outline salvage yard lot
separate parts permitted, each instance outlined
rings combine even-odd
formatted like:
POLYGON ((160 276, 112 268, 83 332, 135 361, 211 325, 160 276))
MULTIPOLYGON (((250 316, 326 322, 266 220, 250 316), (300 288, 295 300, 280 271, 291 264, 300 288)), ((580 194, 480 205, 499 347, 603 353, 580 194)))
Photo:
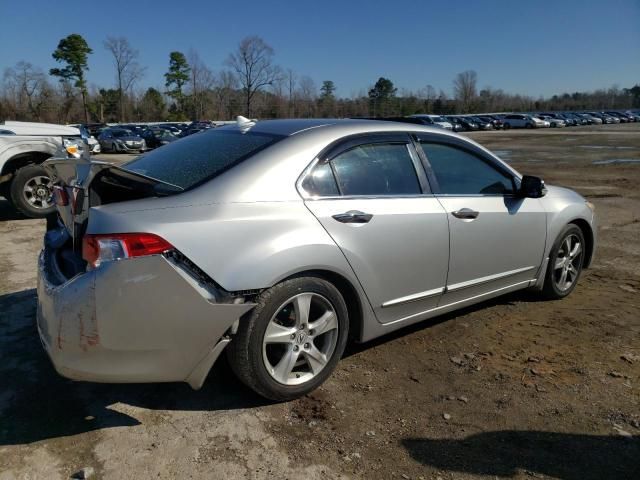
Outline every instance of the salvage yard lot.
MULTIPOLYGON (((223 360, 216 365, 202 390, 194 392, 186 384, 106 385, 74 383, 57 376, 42 349, 35 328, 35 267, 45 221, 21 219, 0 199, 0 480, 16 478, 66 478, 85 467, 93 468, 97 478, 426 478, 560 478, 565 479, 640 478, 640 136, 640 123, 556 130, 493 132, 469 134, 524 173, 542 176, 549 183, 573 188, 595 204, 600 226, 595 263, 581 279, 575 292, 563 301, 541 302, 525 293, 514 294, 408 328, 365 345, 352 345, 326 385, 305 398, 285 404, 268 404, 234 379, 223 360)), ((124 156, 102 154, 101 159, 122 161, 124 156)))

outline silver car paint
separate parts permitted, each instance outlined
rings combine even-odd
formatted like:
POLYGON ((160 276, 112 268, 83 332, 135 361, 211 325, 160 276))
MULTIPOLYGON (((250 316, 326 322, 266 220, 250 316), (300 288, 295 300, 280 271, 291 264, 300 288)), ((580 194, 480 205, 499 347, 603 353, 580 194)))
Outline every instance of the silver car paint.
MULTIPOLYGON (((502 197, 440 197, 425 195, 414 198, 315 200, 303 199, 296 185, 304 171, 324 148, 346 135, 399 131, 425 132, 463 138, 440 129, 398 123, 370 121, 327 121, 305 124, 303 129, 196 189, 172 196, 109 204, 91 209, 87 232, 96 234, 141 231, 161 235, 227 291, 261 290, 299 272, 328 271, 349 281, 356 293, 363 318, 356 338, 362 342, 424 319, 518 289, 536 285, 555 237, 568 222, 581 219, 594 226, 594 217, 583 198, 571 191, 550 187, 546 198, 524 200, 512 216, 502 197), (448 268, 447 228, 464 235, 467 225, 445 226, 451 220, 450 211, 462 205, 482 210, 476 229, 483 231, 484 239, 504 247, 477 252, 480 245, 457 239, 451 241, 457 251, 466 247, 479 255, 463 255, 448 268), (345 229, 331 222, 331 213, 350 209, 373 210, 375 222, 345 229), (401 224, 390 213, 399 213, 417 223, 423 218, 435 223, 402 225, 410 238, 386 237, 380 232, 401 224), (493 265, 488 255, 506 254, 493 265), (461 287, 441 295, 439 290, 449 286, 461 287), (417 257, 400 258, 405 249, 417 257), (501 241, 500 232, 507 236, 508 242, 501 241), (410 267, 402 269, 395 262, 410 267)), ((57 288, 41 287, 42 324, 55 323, 61 312, 52 311, 54 305, 73 304, 71 295, 64 293, 73 282, 87 284, 84 291, 74 293, 96 298, 94 307, 117 313, 123 333, 128 330, 122 319, 140 313, 143 319, 151 307, 161 325, 181 325, 195 317, 193 329, 208 328, 198 339, 198 355, 205 354, 199 365, 182 366, 168 375, 152 368, 144 373, 123 363, 119 372, 98 361, 92 374, 67 373, 74 378, 152 381, 189 378, 190 367, 203 379, 208 369, 204 363, 213 362, 227 339, 219 339, 251 305, 231 306, 234 315, 226 316, 226 304, 215 304, 204 298, 195 284, 182 285, 185 300, 170 296, 173 285, 181 275, 161 257, 151 257, 155 263, 127 260, 102 266, 57 288), (180 307, 162 304, 166 309, 148 305, 165 293, 180 307), (121 284, 135 278, 141 294, 125 294, 121 284), (90 278, 103 285, 94 292, 90 284, 90 278), (128 265, 142 265, 146 267, 131 273, 128 265), (150 288, 157 280, 163 288, 150 288), (211 308, 207 324, 205 307, 211 308), (110 302, 119 303, 115 311, 110 302)), ((144 337, 137 336, 140 343, 130 345, 132 354, 144 352, 144 337)), ((255 129, 277 129, 279 122, 258 122, 255 129)), ((154 325, 141 321, 139 335, 150 334, 154 325)), ((489 151, 465 138, 498 162, 503 163, 489 151)), ((163 360, 174 359, 178 352, 163 352, 163 360)), ((519 179, 519 174, 504 162, 503 167, 519 179)), ((80 356, 75 356, 71 364, 81 365, 80 356)))

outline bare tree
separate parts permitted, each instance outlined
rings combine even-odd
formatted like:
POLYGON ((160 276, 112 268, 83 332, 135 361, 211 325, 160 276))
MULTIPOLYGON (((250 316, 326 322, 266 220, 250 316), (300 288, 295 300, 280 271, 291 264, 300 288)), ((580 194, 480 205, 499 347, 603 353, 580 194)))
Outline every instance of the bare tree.
POLYGON ((13 67, 5 69, 4 76, 4 81, 5 91, 10 92, 13 99, 13 108, 16 116, 20 118, 30 118, 41 122, 42 112, 47 103, 51 98, 53 93, 42 70, 27 62, 21 61, 13 67))
POLYGON ((190 49, 187 55, 188 63, 190 67, 190 85, 189 87, 191 99, 192 113, 193 120, 203 119, 208 97, 210 98, 210 92, 216 84, 216 79, 214 74, 204 63, 200 58, 198 53, 194 49, 190 49))
POLYGON ((457 75, 453 81, 454 91, 454 96, 461 105, 462 112, 466 113, 471 110, 473 102, 477 95, 477 73, 472 70, 467 70, 457 75))
POLYGON ((125 117, 124 100, 125 93, 129 91, 133 86, 144 74, 145 69, 138 63, 139 52, 131 47, 128 40, 124 37, 108 37, 103 46, 113 55, 119 98, 119 119, 122 123, 125 117))
POLYGON ((245 97, 246 115, 251 116, 252 101, 256 93, 260 91, 263 87, 272 85, 281 75, 280 69, 273 65, 274 50, 259 37, 255 36, 250 36, 244 38, 240 43, 236 52, 231 54, 227 59, 226 64, 233 69, 237 76, 242 87, 245 97))
POLYGON ((303 116, 312 117, 315 115, 315 104, 317 96, 317 88, 313 79, 308 76, 303 76, 298 83, 297 96, 299 99, 299 103, 303 104, 306 107, 303 111, 303 116))
POLYGON ((214 92, 217 105, 217 110, 216 114, 219 119, 231 119, 233 115, 233 102, 234 92, 237 85, 237 80, 234 74, 229 71, 221 71, 215 81, 215 87, 214 92))
POLYGON ((288 69, 287 72, 288 96, 289 109, 288 110, 288 116, 291 118, 295 117, 296 111, 296 98, 295 91, 297 76, 292 69, 288 69))

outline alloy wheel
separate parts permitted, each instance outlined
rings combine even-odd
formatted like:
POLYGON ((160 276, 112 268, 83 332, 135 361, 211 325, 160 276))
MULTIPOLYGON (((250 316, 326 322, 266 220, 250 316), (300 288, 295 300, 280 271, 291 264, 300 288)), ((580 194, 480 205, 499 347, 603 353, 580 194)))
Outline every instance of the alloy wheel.
POLYGON ((33 208, 40 209, 45 209, 50 208, 53 204, 53 199, 52 182, 47 176, 38 175, 33 177, 26 182, 23 187, 23 195, 26 200, 33 208))
POLYGON ((263 337, 263 360, 267 371, 274 380, 283 385, 298 385, 309 381, 319 374, 329 362, 335 350, 338 339, 338 319, 334 307, 325 297, 316 293, 302 293, 294 296, 283 303, 269 321, 263 337))
POLYGON ((582 266, 582 258, 583 248, 579 237, 574 234, 569 234, 562 242, 555 259, 553 277, 556 287, 563 292, 571 288, 575 282, 582 266))

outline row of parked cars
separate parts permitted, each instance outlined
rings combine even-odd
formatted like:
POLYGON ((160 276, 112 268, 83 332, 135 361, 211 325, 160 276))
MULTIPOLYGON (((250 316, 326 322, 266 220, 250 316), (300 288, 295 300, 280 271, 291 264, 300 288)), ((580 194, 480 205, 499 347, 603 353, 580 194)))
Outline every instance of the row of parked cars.
POLYGON ((460 115, 437 115, 419 114, 406 117, 390 117, 386 119, 424 124, 456 131, 475 131, 517 128, 554 128, 587 125, 595 125, 621 123, 640 122, 640 110, 627 110, 625 111, 601 111, 579 112, 544 112, 460 115))
POLYGON ((108 152, 115 153, 138 153, 165 145, 183 137, 211 128, 215 126, 212 122, 204 121, 185 123, 172 122, 149 124, 117 124, 113 125, 101 124, 76 125, 88 140, 92 153, 108 152))

